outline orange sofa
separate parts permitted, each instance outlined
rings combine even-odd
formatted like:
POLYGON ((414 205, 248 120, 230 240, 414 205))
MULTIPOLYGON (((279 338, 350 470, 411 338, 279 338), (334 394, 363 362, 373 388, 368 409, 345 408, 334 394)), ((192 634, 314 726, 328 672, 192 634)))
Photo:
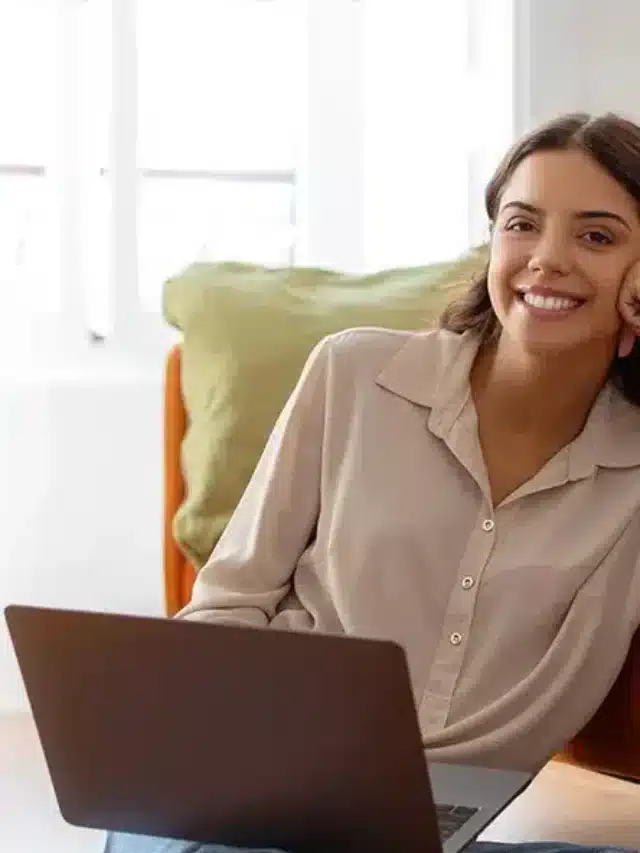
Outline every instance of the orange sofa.
MULTIPOLYGON (((561 758, 602 772, 640 781, 640 630, 636 636, 624 668, 606 701, 589 724, 567 747, 561 758)), ((164 483, 164 572, 166 613, 171 617, 189 601, 196 572, 178 548, 172 534, 172 521, 185 495, 180 463, 180 448, 186 425, 186 416, 181 389, 181 351, 179 345, 171 350, 167 358, 165 382, 164 483)))

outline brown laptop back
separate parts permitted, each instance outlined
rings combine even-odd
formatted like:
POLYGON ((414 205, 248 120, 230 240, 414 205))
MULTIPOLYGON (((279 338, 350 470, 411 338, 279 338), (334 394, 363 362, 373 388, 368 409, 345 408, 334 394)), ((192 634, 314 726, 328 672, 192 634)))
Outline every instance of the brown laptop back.
POLYGON ((314 853, 362 853, 438 853, 441 849, 404 651, 394 643, 189 622, 14 606, 5 612, 62 814, 68 821, 78 825, 189 840, 314 853))

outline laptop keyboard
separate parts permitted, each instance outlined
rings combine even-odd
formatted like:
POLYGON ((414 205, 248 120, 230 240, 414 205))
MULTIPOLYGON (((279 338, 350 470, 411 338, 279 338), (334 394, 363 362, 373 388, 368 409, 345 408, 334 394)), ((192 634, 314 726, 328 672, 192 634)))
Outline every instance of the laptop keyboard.
POLYGON ((446 841, 468 821, 471 817, 477 813, 478 809, 470 807, 446 805, 447 804, 436 804, 436 812, 439 830, 442 841, 446 841))

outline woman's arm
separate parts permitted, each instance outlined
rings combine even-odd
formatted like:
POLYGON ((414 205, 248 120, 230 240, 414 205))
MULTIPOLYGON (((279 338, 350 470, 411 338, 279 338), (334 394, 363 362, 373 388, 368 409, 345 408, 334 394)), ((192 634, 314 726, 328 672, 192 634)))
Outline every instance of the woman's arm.
POLYGON ((277 421, 246 490, 207 563, 199 573, 195 583, 191 602, 178 614, 178 618, 246 624, 261 627, 268 625, 290 588, 293 572, 314 531, 319 511, 321 466, 323 439, 327 366, 331 339, 324 339, 311 353, 294 390, 277 421))

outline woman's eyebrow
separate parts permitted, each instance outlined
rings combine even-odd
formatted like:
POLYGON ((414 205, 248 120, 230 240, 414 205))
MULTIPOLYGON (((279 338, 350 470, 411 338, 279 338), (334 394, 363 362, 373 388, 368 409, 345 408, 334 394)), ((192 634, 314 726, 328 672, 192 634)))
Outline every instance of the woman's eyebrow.
MULTIPOLYGON (((620 215, 606 210, 586 210, 582 211, 578 211, 573 215, 579 219, 611 219, 623 225, 627 230, 632 231, 631 227, 627 221, 620 215)), ((543 215, 544 211, 538 207, 529 203, 522 201, 515 200, 504 205, 503 211, 509 208, 515 208, 537 215, 543 215)))

